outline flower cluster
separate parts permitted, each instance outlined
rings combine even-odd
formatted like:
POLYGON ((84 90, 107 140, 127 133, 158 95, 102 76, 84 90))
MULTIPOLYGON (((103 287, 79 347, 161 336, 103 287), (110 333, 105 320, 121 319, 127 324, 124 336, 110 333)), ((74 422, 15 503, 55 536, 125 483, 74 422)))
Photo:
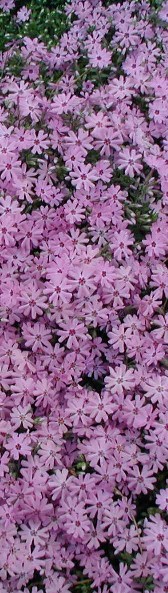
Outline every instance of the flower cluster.
MULTIPOLYGON (((1 55, 0 106, 0 318, 0 448, 0 533, 1 543, 0 566, 0 593, 68 593, 76 590, 98 593, 166 593, 168 578, 168 528, 166 522, 168 507, 168 484, 165 479, 168 456, 168 217, 168 30, 168 2, 162 3, 154 16, 149 0, 136 0, 113 3, 96 0, 72 1, 65 6, 69 27, 57 44, 49 49, 41 39, 25 36, 13 44, 9 44, 1 55)), ((29 19, 31 10, 23 6, 16 15, 17 22, 29 19)), ((0 0, 0 8, 10 13, 14 5, 13 0, 0 0)))

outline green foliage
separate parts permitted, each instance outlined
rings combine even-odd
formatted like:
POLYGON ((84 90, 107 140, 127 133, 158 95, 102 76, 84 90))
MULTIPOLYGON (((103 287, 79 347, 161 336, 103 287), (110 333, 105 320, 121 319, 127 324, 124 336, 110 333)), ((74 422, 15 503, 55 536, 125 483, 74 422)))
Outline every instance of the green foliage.
POLYGON ((91 591, 90 585, 91 581, 88 579, 84 580, 82 580, 75 584, 74 588, 73 586, 73 591, 77 593, 91 593, 92 589, 91 591))
POLYGON ((99 151, 93 149, 89 151, 88 152, 86 160, 86 163, 91 163, 89 164, 95 165, 96 163, 99 159, 100 158, 99 151))
POLYGON ((0 51, 4 51, 7 45, 7 44, 24 37, 24 36, 28 36, 32 38, 38 38, 46 43, 50 47, 56 44, 57 41, 68 28, 68 20, 64 11, 65 3, 61 0, 32 0, 26 3, 17 0, 16 3, 15 9, 8 13, 4 13, 0 9, 0 51), (22 23, 16 23, 16 15, 18 11, 24 3, 31 11, 31 13, 29 21, 22 23))
POLYGON ((156 10, 160 8, 161 8, 162 4, 163 4, 163 0, 149 0, 149 2, 152 8, 156 9, 156 10))

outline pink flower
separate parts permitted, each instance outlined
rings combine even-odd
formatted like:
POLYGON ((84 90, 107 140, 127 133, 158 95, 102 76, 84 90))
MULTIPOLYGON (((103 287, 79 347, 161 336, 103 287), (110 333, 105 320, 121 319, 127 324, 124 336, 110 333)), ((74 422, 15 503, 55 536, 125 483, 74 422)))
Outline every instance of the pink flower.
POLYGON ((105 49, 107 48, 103 48, 102 50, 101 46, 94 44, 94 45, 91 52, 88 53, 89 61, 93 68, 97 67, 101 69, 105 68, 110 64, 111 60, 111 56, 110 52, 105 49))
POLYGON ((128 486, 130 490, 134 492, 134 494, 140 494, 141 492, 145 494, 151 489, 152 491, 154 488, 154 484, 156 480, 157 479, 153 476, 153 472, 146 467, 144 466, 141 472, 137 466, 134 466, 134 469, 130 471, 130 473, 128 481, 128 486))
POLYGON ((122 364, 120 366, 116 366, 114 369, 110 367, 110 377, 105 378, 105 382, 107 387, 110 391, 112 393, 117 393, 121 396, 123 394, 125 390, 128 391, 135 387, 135 382, 134 373, 133 369, 128 369, 127 370, 126 365, 122 364))
POLYGON ((57 333, 60 337, 59 338, 59 342, 62 343, 66 338, 67 342, 67 347, 70 348, 74 347, 78 347, 79 340, 86 341, 89 337, 87 331, 83 323, 80 323, 77 319, 73 319, 66 322, 61 322, 60 325, 63 328, 59 330, 58 329, 57 333))
POLYGON ((31 137, 31 141, 32 151, 31 149, 32 154, 40 154, 49 147, 50 142, 48 139, 47 133, 46 135, 43 131, 44 130, 41 130, 37 133, 36 134, 34 130, 31 137))
POLYGON ((17 12, 17 16, 16 18, 17 22, 24 22, 28 21, 31 13, 31 10, 27 9, 25 6, 21 6, 23 7, 17 12))
POLYGON ((90 395, 88 404, 86 409, 90 417, 90 418, 94 418, 98 423, 102 421, 106 422, 108 418, 108 416, 112 413, 111 400, 109 394, 105 392, 101 398, 98 393, 95 392, 91 395, 90 395))
POLYGON ((25 429, 28 429, 32 427, 33 425, 32 415, 30 406, 28 404, 26 407, 22 407, 20 404, 17 408, 13 408, 11 415, 11 421, 13 426, 15 431, 21 424, 25 429))
POLYGON ((52 106, 51 112, 59 115, 63 113, 68 113, 68 111, 72 112, 75 108, 80 102, 79 98, 71 95, 71 93, 66 93, 68 94, 62 93, 56 96, 55 96, 53 101, 52 106))
POLYGON ((112 149, 118 151, 120 147, 122 140, 119 130, 116 130, 110 127, 106 128, 106 127, 102 129, 102 128, 97 125, 93 131, 92 134, 95 139, 94 144, 96 150, 100 150, 101 157, 102 156, 106 155, 106 158, 111 156, 112 150, 112 149))
POLYGON ((125 334, 123 325, 120 325, 120 326, 113 329, 111 333, 111 330, 108 334, 109 340, 109 344, 112 344, 115 351, 117 348, 121 353, 124 352, 125 346, 125 334))
POLYGON ((96 173, 100 178, 103 182, 105 182, 109 183, 112 175, 112 172, 109 165, 109 162, 105 160, 99 160, 95 167, 95 171, 96 173))
POLYGON ((0 0, 0 7, 3 11, 8 13, 9 12, 14 8, 15 2, 14 0, 0 0))
POLYGON ((83 188, 87 191, 91 188, 95 186, 93 182, 97 180, 98 178, 97 172, 93 170, 90 164, 84 165, 86 164, 82 164, 80 167, 76 167, 75 170, 70 172, 70 177, 72 181, 72 185, 74 185, 77 189, 81 189, 83 188))
POLYGON ((151 235, 146 238, 148 239, 143 240, 143 244, 145 245, 146 251, 150 257, 157 257, 164 256, 166 252, 167 244, 167 240, 165 236, 153 231, 151 235))
POLYGON ((153 551, 158 557, 162 551, 168 551, 168 532, 166 522, 161 518, 159 514, 154 515, 156 516, 152 516, 148 519, 145 519, 144 524, 144 530, 143 543, 147 548, 148 552, 153 551))
POLYGON ((46 579, 46 584, 48 593, 70 593, 70 587, 63 576, 58 576, 58 574, 56 574, 56 579, 53 579, 53 584, 51 583, 47 583, 48 579, 46 579))
POLYGON ((35 352, 39 349, 43 349, 43 350, 50 345, 51 333, 51 332, 48 328, 47 330, 46 326, 42 323, 37 322, 34 326, 29 322, 23 325, 23 334, 25 341, 25 345, 28 347, 32 347, 32 351, 35 352))
POLYGON ((77 290, 77 294, 78 298, 87 297, 95 292, 96 285, 94 277, 94 271, 92 267, 93 266, 89 266, 85 265, 81 270, 80 266, 78 269, 74 269, 70 270, 69 274, 69 278, 70 278, 68 281, 69 289, 73 291, 74 291, 75 288, 77 290))
POLYGON ((110 246, 112 250, 114 253, 114 257, 119 261, 123 258, 128 258, 131 254, 132 253, 130 247, 133 243, 133 238, 129 230, 122 230, 120 231, 115 231, 111 240, 110 238, 110 246))
POLYGON ((133 148, 132 150, 128 147, 119 152, 116 162, 117 166, 120 170, 124 169, 125 170, 125 174, 131 176, 129 177, 134 177, 136 172, 136 174, 140 174, 141 171, 143 167, 142 168, 141 158, 141 154, 136 152, 133 148))
POLYGON ((41 290, 37 288, 36 283, 35 283, 31 285, 27 285, 23 291, 20 297, 21 304, 19 308, 19 311, 24 313, 25 317, 31 314, 32 319, 36 319, 37 315, 42 315, 44 310, 47 309, 46 299, 47 298, 43 295, 41 290))
POLYGON ((78 132, 76 135, 73 131, 69 131, 68 135, 64 137, 64 142, 67 147, 72 147, 74 151, 75 148, 80 151, 83 156, 87 156, 87 151, 92 149, 92 144, 90 140, 88 132, 85 131, 81 128, 79 128, 78 132))
POLYGON ((63 470, 56 470, 55 474, 52 477, 49 483, 52 493, 52 499, 55 500, 60 496, 62 492, 64 487, 66 486, 66 482, 68 477, 68 471, 65 467, 63 470))
POLYGON ((168 488, 164 489, 166 490, 162 489, 160 491, 158 495, 157 493, 156 499, 156 503, 162 511, 163 510, 168 511, 168 488))
POLYGON ((159 18, 164 20, 164 21, 168 22, 168 2, 165 2, 162 8, 161 9, 160 11, 159 9, 159 18))
POLYGON ((71 295, 70 288, 68 280, 64 277, 64 274, 56 273, 54 273, 54 268, 53 266, 53 271, 52 280, 48 282, 45 289, 44 288, 44 293, 49 296, 49 302, 51 302, 54 306, 58 306, 56 305, 61 302, 65 304, 70 302, 71 298, 71 295))
POLYGON ((30 454, 31 450, 31 441, 28 435, 24 433, 18 434, 14 433, 12 437, 11 436, 5 445, 5 448, 10 452, 11 456, 12 457, 16 460, 18 460, 20 455, 24 455, 25 456, 30 454))
POLYGON ((1 478, 5 476, 7 472, 8 473, 9 472, 9 468, 8 464, 9 460, 9 454, 6 450, 2 455, 1 457, 0 466, 0 476, 1 478))
POLYGON ((132 524, 129 528, 131 529, 125 528, 121 534, 119 533, 113 540, 113 545, 115 549, 115 554, 121 553, 120 552, 125 549, 130 555, 133 551, 137 551, 139 547, 140 543, 140 530, 138 534, 136 527, 132 524))
POLYGON ((88 519, 82 502, 78 502, 73 499, 73 502, 68 496, 67 503, 62 503, 62 510, 63 516, 61 513, 61 518, 64 523, 64 528, 68 535, 72 536, 74 540, 78 539, 83 540, 85 536, 90 530, 90 524, 88 519), (72 506, 74 501, 74 507, 72 506))
POLYGON ((168 377, 156 374, 151 377, 147 378, 142 381, 142 387, 145 392, 145 396, 149 398, 154 403, 158 401, 162 402, 161 403, 165 401, 167 397, 168 383, 168 377))

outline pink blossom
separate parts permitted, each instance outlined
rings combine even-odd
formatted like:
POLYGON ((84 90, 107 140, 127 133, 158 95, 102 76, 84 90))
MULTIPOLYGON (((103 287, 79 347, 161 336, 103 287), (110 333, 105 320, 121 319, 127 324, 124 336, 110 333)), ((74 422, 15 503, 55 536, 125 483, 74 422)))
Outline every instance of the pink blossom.
POLYGON ((120 395, 122 395, 125 389, 127 391, 133 388, 135 384, 134 372, 131 368, 127 370, 126 366, 121 364, 120 366, 114 368, 110 368, 110 376, 105 379, 106 384, 108 388, 113 393, 117 392, 120 395))
POLYGON ((125 174, 131 176, 129 177, 134 177, 135 173, 138 174, 140 173, 142 169, 141 159, 141 155, 139 152, 138 155, 134 149, 130 150, 129 148, 126 148, 121 151, 123 152, 119 152, 119 155, 117 159, 117 165, 119 169, 123 169, 125 170, 125 174))
POLYGON ((9 12, 13 9, 15 4, 14 0, 0 0, 0 7, 3 11, 8 13, 9 12))
POLYGON ((35 319, 37 315, 41 315, 43 314, 43 310, 47 309, 46 298, 42 293, 40 289, 37 288, 35 282, 33 287, 33 283, 32 286, 27 285, 23 291, 21 297, 20 295, 20 300, 22 304, 20 305, 19 310, 24 313, 25 316, 31 315, 32 319, 35 319))
POLYGON ((69 348, 74 347, 78 347, 78 341, 81 340, 87 340, 88 338, 87 332, 85 327, 84 324, 79 322, 75 319, 72 320, 67 323, 65 322, 60 324, 62 328, 57 332, 60 337, 59 338, 59 342, 62 343, 66 338, 67 340, 67 347, 69 348))
POLYGON ((31 10, 27 9, 25 6, 21 6, 23 7, 17 12, 17 22, 27 22, 25 21, 29 20, 30 14, 31 14, 31 10))
POLYGON ((155 481, 156 481, 154 477, 153 476, 153 472, 146 467, 144 466, 141 473, 137 466, 135 466, 134 471, 133 469, 131 473, 130 471, 129 481, 128 481, 130 489, 134 488, 134 492, 137 494, 141 493, 139 492, 147 493, 148 489, 152 489, 153 491, 155 481))
POLYGON ((161 489, 159 493, 156 497, 156 502, 160 509, 163 510, 167 511, 168 509, 168 488, 164 489, 166 490, 161 489))
POLYGON ((76 167, 74 171, 69 173, 72 180, 72 184, 78 189, 81 189, 84 188, 86 192, 88 190, 94 186, 93 182, 97 180, 98 176, 96 172, 92 169, 90 164, 86 165, 82 164, 80 167, 76 167))
POLYGON ((19 460, 19 455, 26 455, 30 454, 31 450, 30 444, 31 442, 29 436, 25 435, 24 433, 18 434, 18 435, 14 433, 12 437, 7 442, 5 446, 8 451, 10 451, 11 455, 15 460, 19 460))
POLYGON ((166 552, 168 548, 168 538, 167 527, 165 521, 161 518, 159 514, 157 514, 153 517, 152 515, 149 519, 145 519, 145 527, 144 531, 143 544, 147 546, 147 549, 152 551, 153 550, 157 557, 158 556, 159 556, 163 548, 166 552))

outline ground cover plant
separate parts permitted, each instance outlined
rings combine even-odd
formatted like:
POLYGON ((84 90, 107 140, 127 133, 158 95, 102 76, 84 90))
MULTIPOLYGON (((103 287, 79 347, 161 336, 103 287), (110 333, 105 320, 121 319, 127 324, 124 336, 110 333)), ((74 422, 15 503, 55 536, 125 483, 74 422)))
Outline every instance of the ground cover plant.
POLYGON ((0 542, 0 593, 162 593, 168 593, 168 529, 167 525, 168 493, 167 467, 168 453, 168 158, 168 2, 139 0, 120 2, 89 0, 68 2, 39 0, 28 2, 0 0, 0 277, 0 542))

